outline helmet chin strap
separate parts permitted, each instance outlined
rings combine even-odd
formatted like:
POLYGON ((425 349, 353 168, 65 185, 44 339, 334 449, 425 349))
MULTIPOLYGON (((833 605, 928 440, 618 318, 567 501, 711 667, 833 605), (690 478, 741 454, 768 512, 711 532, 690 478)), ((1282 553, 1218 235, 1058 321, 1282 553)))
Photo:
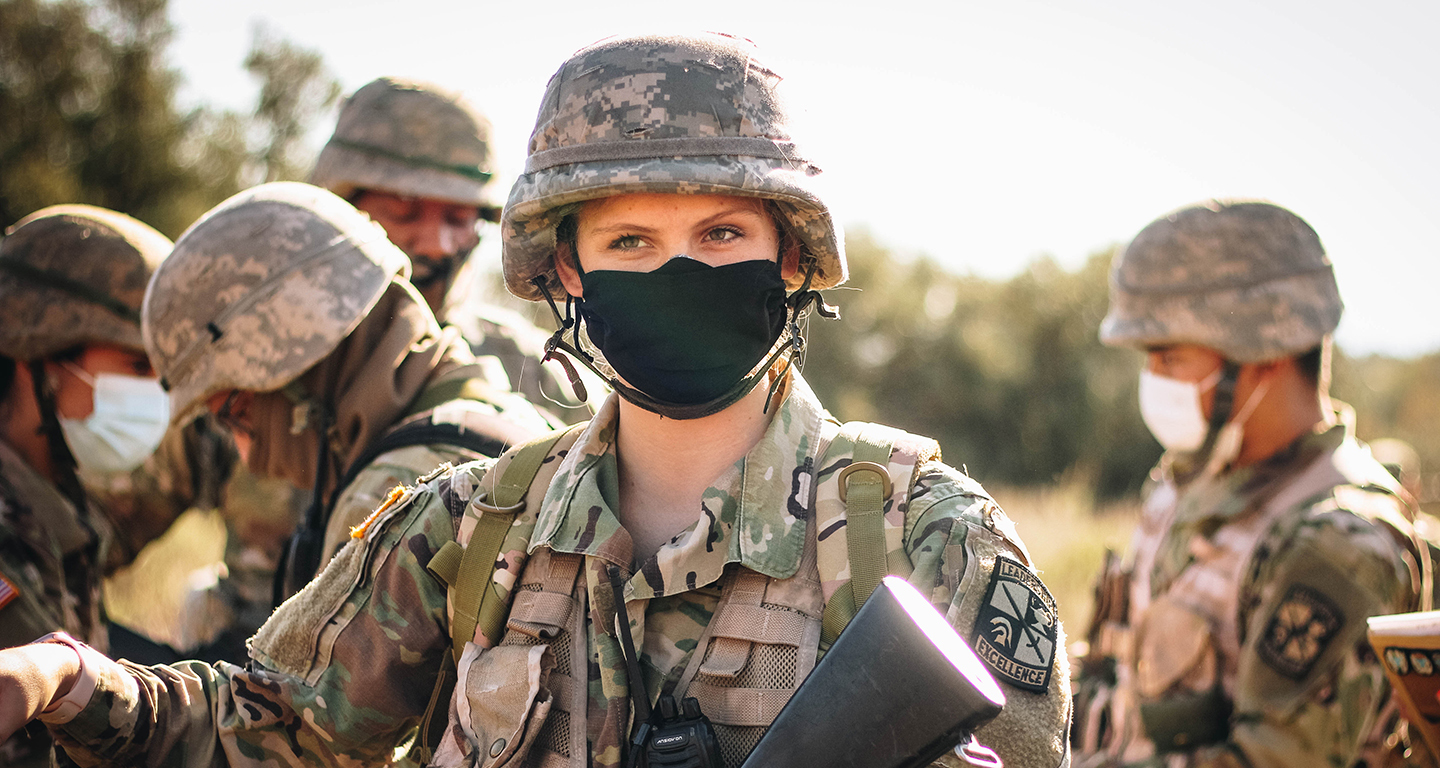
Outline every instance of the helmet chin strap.
POLYGON ((561 362, 577 398, 582 401, 587 400, 587 392, 574 367, 565 356, 555 353, 562 352, 578 360, 605 381, 624 399, 641 408, 664 417, 679 420, 699 419, 720 412, 747 396, 768 374, 774 364, 783 357, 785 366, 770 386, 765 408, 767 412, 776 390, 797 357, 802 356, 805 340, 798 323, 813 306, 816 312, 827 319, 839 319, 839 310, 825 301, 819 292, 810 288, 817 265, 813 260, 809 265, 802 286, 786 297, 787 315, 786 328, 770 351, 752 371, 719 397, 703 403, 685 404, 662 401, 628 385, 600 370, 594 357, 581 348, 579 333, 580 320, 573 312, 574 298, 567 296, 565 315, 561 315, 542 274, 531 280, 546 300, 559 327, 546 343, 546 352, 541 362, 553 359, 561 362), (572 342, 564 341, 567 330, 571 333, 572 342))

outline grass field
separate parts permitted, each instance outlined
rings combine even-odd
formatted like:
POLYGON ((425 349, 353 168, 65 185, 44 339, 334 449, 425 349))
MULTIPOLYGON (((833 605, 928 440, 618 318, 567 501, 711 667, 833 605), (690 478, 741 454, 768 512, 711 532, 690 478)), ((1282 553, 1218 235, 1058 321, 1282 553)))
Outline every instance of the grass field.
MULTIPOLYGON (((1124 550, 1139 509, 1135 504, 1117 504, 1098 507, 1084 483, 1069 481, 1045 488, 991 488, 991 492, 1015 522, 1045 582, 1056 598, 1068 634, 1074 639, 1082 634, 1093 602, 1091 590, 1106 547, 1124 550)), ((225 529, 218 513, 191 511, 182 516, 166 535, 145 549, 135 563, 106 583, 107 606, 113 619, 165 642, 175 642, 176 618, 191 581, 211 577, 223 554, 225 529)))

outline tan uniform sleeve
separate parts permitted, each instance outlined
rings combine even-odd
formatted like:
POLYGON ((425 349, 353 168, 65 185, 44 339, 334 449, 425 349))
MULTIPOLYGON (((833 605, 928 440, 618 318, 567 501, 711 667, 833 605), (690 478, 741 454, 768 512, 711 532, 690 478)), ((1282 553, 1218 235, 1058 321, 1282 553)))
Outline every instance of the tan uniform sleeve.
MULTIPOLYGON (((1230 742, 1225 751, 1242 754, 1252 766, 1352 765, 1371 732, 1388 691, 1380 664, 1370 651, 1365 637, 1367 616, 1411 610, 1413 597, 1402 548, 1386 529, 1357 515, 1333 509, 1312 511, 1294 531, 1270 537, 1279 546, 1261 563, 1258 578, 1242 596, 1254 601, 1253 607, 1241 606, 1244 629, 1230 742)), ((1234 763, 1233 755, 1216 754, 1211 757, 1219 766, 1234 763)))
MULTIPOLYGON (((1069 667, 1065 651, 1065 639, 1053 599, 1036 574, 1011 522, 975 481, 939 462, 921 466, 907 513, 907 548, 914 570, 909 580, 936 604, 982 659, 1004 690, 1008 702, 999 717, 978 731, 977 740, 997 753, 1008 768, 1055 768, 1067 760, 1070 713, 1069 667)), ((936 765, 961 765, 953 756, 945 756, 936 765)))

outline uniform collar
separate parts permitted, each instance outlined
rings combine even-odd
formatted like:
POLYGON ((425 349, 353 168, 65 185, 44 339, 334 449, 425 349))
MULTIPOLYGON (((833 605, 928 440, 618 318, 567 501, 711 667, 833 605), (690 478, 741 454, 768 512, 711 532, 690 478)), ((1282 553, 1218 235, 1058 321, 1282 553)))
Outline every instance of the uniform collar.
MULTIPOLYGON (((626 588, 626 599, 641 599, 678 593, 714 582, 732 562, 775 578, 788 578, 798 570, 812 504, 815 453, 823 422, 829 417, 801 375, 792 372, 788 390, 761 440, 741 459, 720 475, 702 495, 703 515, 641 566, 626 588)), ((614 511, 617 500, 617 463, 614 451, 617 399, 612 393, 563 460, 540 508, 530 550, 546 545, 555 551, 600 557, 629 571, 633 546, 614 511)))
POLYGON ((1202 518, 1232 519, 1253 508, 1255 499, 1261 496, 1277 482, 1283 482, 1324 454, 1333 453, 1352 433, 1354 414, 1348 405, 1336 402, 1333 423, 1317 425, 1315 429, 1301 435, 1285 447, 1259 462, 1224 472, 1213 478, 1200 478, 1182 487, 1182 501, 1177 519, 1181 522, 1202 518))

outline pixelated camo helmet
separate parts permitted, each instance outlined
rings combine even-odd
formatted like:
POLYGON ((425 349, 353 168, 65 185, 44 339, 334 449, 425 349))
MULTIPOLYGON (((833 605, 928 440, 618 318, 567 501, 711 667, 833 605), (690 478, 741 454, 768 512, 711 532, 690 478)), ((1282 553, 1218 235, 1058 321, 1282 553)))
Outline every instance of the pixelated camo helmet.
POLYGON ((284 387, 330 353, 360 323, 397 275, 409 276, 409 259, 387 240, 383 229, 339 197, 318 187, 294 182, 275 182, 239 193, 210 211, 179 237, 173 252, 154 275, 142 309, 142 325, 145 347, 171 398, 171 411, 177 421, 191 415, 211 394, 232 389, 271 391, 284 387))
POLYGON ((564 295, 553 265, 557 224, 575 203, 631 192, 739 195, 774 201, 816 268, 811 287, 821 289, 840 285, 847 277, 842 238, 816 188, 820 170, 793 139, 780 90, 781 78, 758 60, 754 43, 720 33, 605 39, 574 54, 550 79, 531 138, 525 172, 515 182, 502 218, 504 271, 508 290, 523 299, 542 299, 532 279, 544 275, 551 295, 564 295))
POLYGON ((0 354, 21 361, 44 358, 81 344, 107 344, 135 350, 143 349, 139 320, 142 300, 149 278, 171 249, 172 241, 147 225, 122 213, 89 205, 59 205, 36 211, 11 227, 0 242, 0 302, 5 320, 0 325, 0 354))
POLYGON ((309 181, 349 200, 360 189, 374 189, 399 195, 429 198, 478 207, 493 221, 499 209, 490 198, 486 186, 493 174, 490 121, 460 95, 430 83, 386 76, 366 84, 347 99, 338 118, 336 130, 319 155, 309 181))
POLYGON ((1315 231, 1302 219, 1285 208, 1261 201, 1211 201, 1176 210, 1145 227, 1113 262, 1110 278, 1110 309, 1100 328, 1101 341, 1110 345, 1142 348, 1188 342, 1213 349, 1240 364, 1297 356, 1317 346, 1336 328, 1343 310, 1332 266, 1315 231))

